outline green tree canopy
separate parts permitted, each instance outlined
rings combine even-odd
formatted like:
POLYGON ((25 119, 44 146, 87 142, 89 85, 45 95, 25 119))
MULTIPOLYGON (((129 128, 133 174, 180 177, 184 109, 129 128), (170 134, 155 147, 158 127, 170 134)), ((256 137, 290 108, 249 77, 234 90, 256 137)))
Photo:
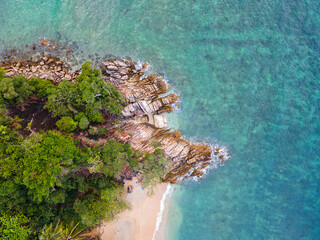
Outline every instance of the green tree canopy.
POLYGON ((56 87, 51 81, 38 78, 31 78, 28 82, 28 84, 32 87, 33 87, 34 94, 38 96, 39 97, 46 97, 50 95, 54 90, 56 87))
POLYGON ((111 187, 102 189, 99 195, 91 194, 87 195, 82 201, 76 200, 73 207, 76 213, 80 216, 81 222, 87 226, 93 226, 99 224, 102 219, 108 220, 112 220, 115 216, 128 207, 124 199, 121 198, 121 195, 124 190, 119 184, 113 183, 111 187))
POLYGON ((90 165, 91 163, 90 170, 92 172, 102 172, 106 176, 117 178, 119 175, 123 166, 127 166, 133 154, 131 147, 127 144, 122 144, 113 140, 107 140, 102 149, 97 150, 97 148, 94 152, 93 156, 89 161, 90 165))
POLYGON ((0 70, 0 105, 6 105, 19 104, 23 102, 32 92, 33 88, 27 83, 27 79, 21 75, 16 76, 12 78, 8 78, 4 77, 4 71, 1 67, 0 70))
POLYGON ((143 186, 153 186, 159 182, 165 173, 168 162, 160 149, 151 154, 143 155, 135 151, 127 144, 123 144, 113 140, 107 140, 103 146, 87 146, 74 139, 69 135, 55 131, 41 132, 43 131, 27 133, 22 129, 18 131, 17 126, 26 124, 23 119, 11 118, 9 114, 11 106, 23 103, 31 93, 46 101, 46 106, 53 115, 60 118, 56 123, 59 129, 68 132, 74 131, 78 125, 80 129, 88 129, 89 135, 104 134, 107 130, 97 126, 89 126, 91 122, 104 122, 103 114, 107 111, 116 114, 120 114, 125 103, 121 95, 114 86, 106 82, 101 78, 99 70, 93 68, 92 63, 88 62, 83 65, 82 72, 75 81, 63 81, 57 86, 49 81, 35 78, 28 80, 21 76, 6 78, 4 70, 0 67, 0 234, 7 237, 2 239, 36 239, 45 235, 58 238, 56 234, 63 239, 72 235, 72 239, 77 236, 77 231, 69 230, 65 227, 56 232, 52 224, 60 219, 69 226, 73 221, 78 222, 80 227, 92 227, 104 219, 109 220, 113 219, 118 213, 127 208, 127 203, 120 197, 124 189, 118 182, 122 170, 129 166, 134 170, 143 174, 143 186))
POLYGON ((27 227, 27 225, 29 221, 29 219, 23 215, 19 214, 20 215, 11 216, 7 214, 2 214, 4 215, 0 215, 0 236, 1 240, 27 240, 31 231, 31 229, 27 227))
POLYGON ((23 171, 22 180, 24 185, 29 189, 29 193, 39 200, 49 194, 51 187, 62 185, 58 178, 59 174, 66 174, 79 159, 80 155, 79 149, 75 145, 71 137, 67 137, 58 132, 49 131, 48 133, 42 134, 35 134, 23 142, 24 156, 21 163, 22 173, 23 171))
POLYGON ((154 153, 150 154, 146 154, 143 163, 139 163, 140 171, 143 175, 143 179, 142 182, 143 186, 148 187, 152 192, 152 189, 162 181, 162 179, 167 172, 170 164, 168 160, 161 149, 156 149, 154 153))
POLYGON ((66 116, 74 117, 81 113, 85 115, 80 118, 76 121, 81 121, 81 128, 83 129, 87 128, 87 122, 104 122, 103 116, 103 112, 107 111, 111 113, 120 114, 125 103, 121 95, 112 84, 105 82, 101 77, 100 71, 92 66, 92 62, 87 62, 82 65, 82 73, 77 77, 75 82, 68 81, 64 80, 55 88, 50 92, 46 106, 53 114, 55 116, 61 117, 66 116))
POLYGON ((62 117, 61 119, 56 122, 56 124, 59 130, 67 132, 71 132, 75 130, 77 127, 78 123, 73 120, 72 117, 66 116, 67 117, 62 117))

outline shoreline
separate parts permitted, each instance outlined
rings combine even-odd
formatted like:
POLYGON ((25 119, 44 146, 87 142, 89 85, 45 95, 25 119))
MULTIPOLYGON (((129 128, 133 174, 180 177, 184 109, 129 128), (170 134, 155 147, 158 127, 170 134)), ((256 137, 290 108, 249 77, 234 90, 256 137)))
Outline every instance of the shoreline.
MULTIPOLYGON (((148 240, 155 239, 160 240, 155 233, 159 214, 161 209, 160 210, 161 201, 165 193, 166 193, 168 184, 164 183, 159 184, 154 190, 154 194, 152 196, 148 196, 147 189, 142 189, 142 186, 138 182, 137 178, 133 178, 133 180, 129 180, 125 182, 125 188, 131 185, 133 189, 131 193, 127 193, 125 197, 127 201, 131 206, 132 208, 118 215, 116 219, 110 222, 104 222, 100 228, 101 240, 148 240), (154 233, 156 237, 154 239, 154 233)), ((163 219, 161 223, 162 226, 163 219)))
MULTIPOLYGON (((112 127, 112 137, 118 141, 129 143, 132 148, 144 153, 152 153, 159 148, 163 151, 168 160, 172 162, 167 173, 162 178, 163 183, 159 184, 154 190, 154 195, 150 197, 138 182, 137 177, 130 180, 125 180, 125 189, 133 185, 132 193, 127 193, 123 196, 131 206, 131 210, 127 210, 119 215, 111 222, 105 222, 98 228, 102 240, 164 240, 164 232, 163 227, 167 213, 165 207, 165 203, 168 184, 176 184, 179 180, 198 178, 202 178, 208 168, 215 167, 229 159, 227 148, 213 145, 208 145, 183 138, 181 131, 175 131, 168 127, 168 123, 165 114, 172 112, 178 104, 179 96, 173 93, 169 94, 170 85, 160 76, 147 74, 151 67, 148 63, 139 64, 126 59, 110 59, 102 61, 100 65, 101 77, 104 81, 113 85, 122 95, 127 102, 122 111, 122 117, 116 127, 112 127)), ((7 72, 7 77, 23 74, 26 78, 37 77, 51 81, 57 85, 64 79, 73 82, 80 72, 76 71, 71 74, 69 66, 56 57, 50 56, 42 56, 37 60, 12 61, 8 60, 1 62, 7 72)), ((102 143, 105 139, 99 138, 93 141, 83 138, 87 144, 102 143)), ((132 178, 132 171, 123 173, 123 180, 132 178)))
MULTIPOLYGON (((153 153, 158 147, 163 151, 168 160, 172 162, 167 173, 163 177, 162 181, 168 183, 174 184, 181 180, 193 178, 202 178, 205 174, 207 168, 217 167, 222 163, 229 159, 228 153, 226 148, 218 145, 208 145, 198 142, 192 141, 182 136, 181 131, 175 131, 168 127, 168 122, 165 114, 172 112, 178 104, 179 96, 173 93, 169 94, 170 85, 159 75, 149 74, 151 67, 146 61, 144 64, 130 61, 132 60, 116 58, 102 61, 99 66, 101 74, 101 78, 106 82, 111 84, 118 90, 125 100, 126 104, 122 111, 122 117, 116 127, 110 126, 113 134, 112 137, 118 141, 129 143, 132 148, 144 153, 153 153)), ((63 62, 59 57, 55 57, 51 55, 45 56, 43 52, 38 58, 19 59, 20 54, 15 57, 14 53, 20 52, 14 49, 0 63, 6 71, 6 77, 12 77, 20 74, 24 76, 28 79, 32 77, 48 80, 57 85, 64 80, 70 81, 74 81, 81 71, 70 72, 71 66, 63 62)), ((42 39, 40 47, 55 46, 54 42, 42 39)), ((85 139, 87 143, 93 144, 95 142, 85 139)), ((103 143, 104 139, 98 139, 98 142, 103 143)))
POLYGON ((154 231, 153 237, 152 240, 156 240, 156 239, 160 240, 164 239, 163 233, 162 231, 163 227, 165 224, 167 216, 167 210, 168 212, 167 206, 167 202, 171 195, 174 189, 172 185, 168 184, 165 192, 162 197, 161 201, 160 202, 160 210, 158 214, 157 215, 157 219, 156 228, 154 231))

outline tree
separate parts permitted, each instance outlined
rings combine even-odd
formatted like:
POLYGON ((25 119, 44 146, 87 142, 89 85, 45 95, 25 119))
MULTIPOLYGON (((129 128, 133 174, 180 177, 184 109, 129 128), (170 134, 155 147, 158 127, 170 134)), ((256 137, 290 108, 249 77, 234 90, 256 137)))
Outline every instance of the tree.
POLYGON ((32 92, 32 87, 28 85, 27 80, 27 79, 20 75, 16 76, 12 78, 5 78, 2 71, 0 74, 0 105, 6 105, 19 104, 23 102, 32 92))
POLYGON ((121 95, 112 84, 105 82, 100 76, 101 74, 99 70, 94 68, 91 62, 87 62, 82 65, 82 72, 76 79, 79 84, 79 88, 82 93, 82 100, 87 104, 87 108, 91 110, 86 112, 94 112, 98 110, 100 111, 104 109, 112 113, 119 114, 121 113, 123 106, 125 102, 121 95))
POLYGON ((63 117, 59 120, 56 123, 57 126, 59 130, 67 132, 71 132, 75 130, 77 127, 78 123, 74 121, 71 117, 67 116, 68 117, 63 117))
POLYGON ((67 137, 58 132, 49 131, 47 134, 36 134, 25 140, 23 143, 24 156, 21 162, 22 174, 22 183, 28 188, 28 192, 34 196, 34 198, 40 200, 51 192, 50 188, 61 185, 58 177, 62 174, 66 174, 69 170, 80 158, 80 151, 75 145, 71 137, 67 137))
POLYGON ((90 123, 90 122, 86 116, 85 116, 81 118, 79 122, 79 128, 83 130, 88 128, 88 127, 90 123))
POLYGON ((128 161, 130 160, 133 153, 131 147, 127 144, 123 144, 119 143, 114 140, 107 140, 103 147, 101 151, 97 151, 93 152, 93 157, 88 161, 91 165, 89 169, 92 172, 102 172, 105 176, 117 178, 119 175, 123 166, 128 165, 128 161))
POLYGON ((73 221, 68 224, 65 226, 63 226, 63 223, 58 222, 55 227, 54 227, 52 223, 48 224, 50 225, 45 225, 40 234, 39 240, 80 240, 84 238, 79 236, 83 231, 83 229, 79 230, 78 231, 78 227, 79 223, 75 224, 74 223, 73 221))
POLYGON ((1 240, 26 240, 31 232, 31 229, 27 227, 29 220, 26 216, 19 214, 20 215, 11 216, 7 214, 3 214, 0 218, 0 234, 1 240))
POLYGON ((66 225, 64 229, 62 231, 62 238, 65 240, 80 240, 84 238, 79 236, 83 231, 83 229, 78 230, 79 222, 76 225, 72 220, 70 223, 66 225))
POLYGON ((0 172, 0 179, 4 178, 5 179, 15 174, 19 167, 17 167, 17 163, 18 163, 21 156, 22 151, 21 146, 21 140, 18 136, 17 133, 7 126, 1 125, 0 126, 0 167, 1 165, 0 172))
POLYGON ((80 118, 75 121, 81 121, 81 127, 85 127, 88 121, 91 122, 104 122, 103 113, 104 111, 108 111, 111 113, 120 114, 124 106, 125 102, 121 95, 112 84, 106 82, 101 78, 99 69, 94 69, 91 62, 86 62, 82 67, 82 73, 76 78, 76 82, 72 82, 64 80, 55 88, 53 88, 48 97, 48 100, 45 107, 52 112, 54 116, 62 117, 67 116, 74 117, 82 113, 85 115, 80 118))
POLYGON ((54 227, 52 223, 48 224, 50 225, 45 225, 40 234, 39 240, 62 240, 62 231, 63 231, 62 227, 58 220, 58 222, 55 227, 54 227))
POLYGON ((146 187, 149 187, 151 192, 152 192, 153 188, 162 181, 162 179, 167 172, 169 168, 169 164, 170 164, 168 160, 164 155, 163 150, 159 149, 157 149, 151 154, 147 154, 145 155, 143 163, 140 163, 140 172, 143 174, 142 185, 146 187))
POLYGON ((78 113, 82 106, 81 91, 80 93, 76 83, 65 80, 63 80, 51 93, 48 97, 48 100, 45 107, 50 111, 51 111, 54 116, 58 117, 69 116, 73 116, 78 113))
POLYGON ((30 86, 32 86, 35 94, 40 97, 46 97, 50 95, 54 90, 56 87, 53 83, 48 80, 41 79, 37 78, 31 78, 28 82, 30 86))
POLYGON ((1 67, 0 68, 0 79, 4 78, 5 74, 5 70, 1 67))
POLYGON ((80 201, 78 198, 73 205, 74 210, 80 217, 82 224, 91 227, 99 224, 101 220, 106 220, 108 221, 114 219, 115 216, 124 210, 128 208, 128 206, 125 201, 120 197, 123 191, 123 187, 113 181, 113 185, 100 191, 99 194, 90 194, 86 195, 84 199, 80 201))

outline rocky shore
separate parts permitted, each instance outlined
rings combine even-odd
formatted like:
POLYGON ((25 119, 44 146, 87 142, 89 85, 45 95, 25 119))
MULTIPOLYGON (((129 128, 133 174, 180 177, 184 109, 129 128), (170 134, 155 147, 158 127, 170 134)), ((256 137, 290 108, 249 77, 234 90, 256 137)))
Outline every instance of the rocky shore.
POLYGON ((122 113, 125 118, 122 122, 121 129, 131 137, 130 145, 143 152, 152 152, 155 148, 160 146, 171 161, 170 171, 164 178, 164 182, 176 183, 180 179, 184 180, 193 177, 200 178, 205 174, 205 170, 210 166, 215 167, 229 159, 226 149, 212 146, 205 145, 201 143, 192 143, 188 140, 182 137, 180 131, 172 131, 168 128, 166 119, 164 113, 173 111, 174 107, 177 103, 178 99, 178 95, 172 94, 166 95, 169 89, 168 84, 159 76, 146 74, 151 67, 146 63, 139 65, 127 60, 117 59, 102 62, 100 68, 106 81, 113 83, 128 101, 128 105, 124 109, 122 113))
MULTIPOLYGON (((169 87, 162 77, 155 75, 148 75, 151 66, 147 63, 139 64, 130 60, 118 59, 109 59, 101 62, 100 67, 104 80, 110 82, 116 86, 118 90, 122 93, 128 104, 122 111, 122 117, 117 129, 118 133, 118 138, 123 141, 129 142, 132 147, 142 152, 153 152, 155 148, 161 147, 170 161, 168 174, 163 178, 163 182, 176 183, 180 180, 184 180, 192 178, 201 178, 209 167, 215 167, 224 162, 229 158, 226 149, 216 146, 210 146, 195 142, 191 142, 187 139, 183 138, 180 131, 173 131, 168 128, 165 113, 170 113, 176 105, 179 97, 174 94, 167 94, 169 87)), ((51 80, 55 83, 59 83, 64 79, 72 81, 79 75, 79 71, 71 72, 71 67, 59 58, 49 55, 44 55, 35 60, 31 59, 22 60, 12 59, 4 59, 0 64, 7 72, 7 76, 10 77, 21 74, 27 78, 36 77, 51 80)))
POLYGON ((7 71, 6 74, 7 77, 10 77, 22 74, 24 76, 28 79, 32 77, 37 78, 41 78, 47 80, 51 79, 54 83, 58 83, 62 81, 62 79, 71 80, 78 76, 77 72, 70 73, 71 66, 64 63, 58 57, 50 56, 44 56, 37 60, 27 59, 20 60, 16 61, 2 61, 1 66, 7 71))

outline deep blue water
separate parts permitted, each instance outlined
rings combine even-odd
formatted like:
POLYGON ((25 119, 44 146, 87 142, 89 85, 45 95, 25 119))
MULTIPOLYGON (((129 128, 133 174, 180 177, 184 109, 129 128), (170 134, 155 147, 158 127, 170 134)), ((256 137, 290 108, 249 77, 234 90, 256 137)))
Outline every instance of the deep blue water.
POLYGON ((104 0, 54 0, 50 1, 32 0, 0 0, 0 50, 32 43, 43 37, 64 42, 76 42, 79 48, 75 55, 81 61, 96 53, 102 57, 108 54, 136 59, 147 60, 152 64, 154 70, 167 76, 171 84, 182 96, 182 109, 172 114, 169 118, 171 125, 182 131, 185 136, 211 140, 228 147, 233 158, 223 166, 211 172, 199 183, 183 185, 173 194, 166 229, 166 239, 182 240, 283 239, 320 239, 320 84, 320 2, 316 0, 170 0, 122 0, 118 1, 104 0))

